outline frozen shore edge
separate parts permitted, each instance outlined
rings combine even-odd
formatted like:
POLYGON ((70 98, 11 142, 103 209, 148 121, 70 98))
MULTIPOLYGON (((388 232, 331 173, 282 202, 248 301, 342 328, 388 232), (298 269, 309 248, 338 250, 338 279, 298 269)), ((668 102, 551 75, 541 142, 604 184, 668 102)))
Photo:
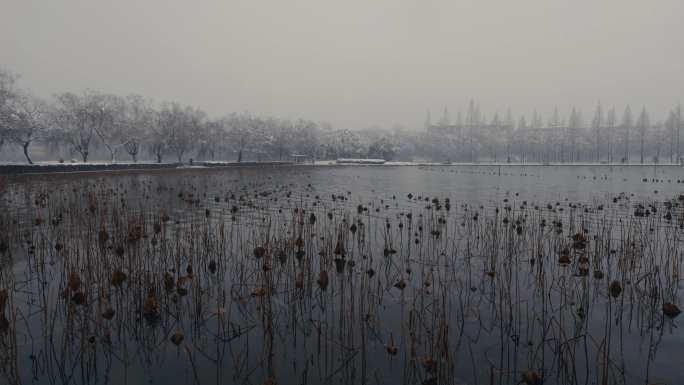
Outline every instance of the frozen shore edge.
POLYGON ((31 165, 27 164, 0 164, 0 175, 17 175, 40 174, 63 173, 112 172, 143 171, 200 169, 246 167, 279 166, 292 165, 292 162, 196 162, 192 164, 184 163, 95 163, 51 163, 35 164, 31 165))
POLYGON ((249 167, 300 166, 364 167, 429 166, 498 167, 641 167, 682 167, 682 165, 674 163, 647 163, 643 164, 637 163, 543 163, 517 163, 483 162, 474 163, 462 162, 443 163, 431 162, 395 162, 389 161, 382 164, 352 163, 329 160, 303 164, 286 161, 246 162, 229 162, 207 161, 188 163, 106 163, 102 162, 84 163, 40 163, 31 165, 27 164, 13 163, 0 164, 0 175, 18 175, 64 173, 113 172, 140 171, 173 170, 203 169, 249 167))

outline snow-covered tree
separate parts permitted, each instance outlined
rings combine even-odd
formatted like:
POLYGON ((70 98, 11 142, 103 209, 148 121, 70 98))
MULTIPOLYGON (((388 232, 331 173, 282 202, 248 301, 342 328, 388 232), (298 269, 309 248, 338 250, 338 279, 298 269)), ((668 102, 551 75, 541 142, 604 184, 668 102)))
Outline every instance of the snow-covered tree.
POLYGON ((388 161, 394 159, 398 150, 398 146, 394 143, 392 139, 387 136, 383 136, 370 144, 368 150, 368 157, 371 158, 383 159, 388 161))
POLYGON ((633 121, 631 109, 629 105, 627 105, 623 114, 621 125, 621 128, 623 132, 623 147, 624 149, 623 162, 629 162, 630 156, 630 144, 631 146, 630 137, 630 132, 632 129, 633 121))
POLYGON ((190 107, 184 107, 177 103, 173 102, 171 103, 165 103, 160 110, 158 119, 160 131, 166 148, 174 155, 179 163, 183 161, 184 155, 191 150, 193 143, 193 135, 198 132, 205 118, 205 114, 201 110, 190 107))
POLYGON ((640 137, 640 163, 644 164, 645 156, 645 145, 646 133, 650 125, 650 121, 649 116, 644 105, 640 114, 636 124, 639 129, 640 137))
POLYGON ((20 146, 26 159, 29 164, 34 164, 29 153, 29 146, 36 141, 40 140, 47 139, 50 132, 50 127, 47 118, 47 105, 43 100, 28 94, 22 93, 16 95, 7 105, 8 112, 6 118, 6 136, 9 141, 20 146))
POLYGON ((130 95, 122 99, 118 115, 118 121, 120 136, 120 141, 125 151, 131 158, 135 162, 137 162, 143 143, 150 137, 155 118, 155 111, 151 101, 139 95, 130 95))
POLYGON ((16 76, 10 72, 0 69, 0 147, 4 143, 8 136, 12 110, 11 103, 17 96, 15 88, 16 76))
POLYGON ((345 129, 335 130, 326 134, 323 138, 323 144, 325 151, 326 157, 330 159, 341 158, 359 158, 364 157, 367 153, 367 145, 363 143, 361 137, 358 132, 345 129))
POLYGON ((241 163, 245 152, 255 152, 263 155, 265 150, 272 140, 272 136, 268 134, 264 120, 253 116, 249 114, 230 114, 225 120, 225 125, 227 129, 227 144, 233 151, 237 153, 237 161, 241 163))
POLYGON ((59 131, 59 135, 60 139, 69 145, 72 151, 77 152, 82 157, 83 162, 87 162, 90 154, 92 142, 95 135, 95 123, 92 118, 98 114, 90 110, 95 105, 89 102, 87 95, 79 95, 69 92, 55 95, 55 103, 52 120, 59 131))
POLYGON ((299 154, 308 155, 310 158, 315 160, 319 154, 321 143, 321 132, 317 124, 314 122, 302 119, 298 119, 293 126, 293 135, 294 141, 292 145, 295 152, 299 154))

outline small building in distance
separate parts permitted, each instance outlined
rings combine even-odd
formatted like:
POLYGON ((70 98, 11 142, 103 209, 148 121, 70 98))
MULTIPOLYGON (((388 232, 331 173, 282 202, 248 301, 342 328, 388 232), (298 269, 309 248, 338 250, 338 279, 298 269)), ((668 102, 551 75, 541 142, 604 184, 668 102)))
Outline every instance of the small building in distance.
POLYGON ((314 160, 311 156, 302 154, 292 154, 291 156, 293 164, 304 164, 309 163, 313 164, 314 160))

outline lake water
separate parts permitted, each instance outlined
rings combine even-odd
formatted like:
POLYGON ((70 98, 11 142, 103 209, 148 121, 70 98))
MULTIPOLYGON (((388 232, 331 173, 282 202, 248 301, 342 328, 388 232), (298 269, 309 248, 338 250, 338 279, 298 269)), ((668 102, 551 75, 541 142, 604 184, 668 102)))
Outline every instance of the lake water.
POLYGON ((681 374, 684 336, 669 306, 682 306, 681 281, 684 169, 677 167, 589 166, 280 166, 120 173, 17 176, 2 180, 0 290, 6 290, 5 330, 0 330, 0 378, 8 383, 143 384, 518 384, 614 384, 677 383, 681 374))

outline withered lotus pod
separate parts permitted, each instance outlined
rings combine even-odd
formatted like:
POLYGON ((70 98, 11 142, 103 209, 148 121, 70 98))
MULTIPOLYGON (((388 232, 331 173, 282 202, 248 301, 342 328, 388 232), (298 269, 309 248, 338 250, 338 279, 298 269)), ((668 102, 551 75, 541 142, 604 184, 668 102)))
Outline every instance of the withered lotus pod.
POLYGON ((147 320, 151 322, 157 320, 160 314, 160 309, 159 304, 153 292, 150 292, 147 298, 144 303, 143 308, 143 315, 147 320))
POLYGON ((184 339, 184 335, 179 331, 176 332, 170 337, 170 341, 176 345, 176 346, 180 345, 183 341, 184 339))
POLYGON ((255 289, 254 289, 251 294, 254 297, 263 297, 266 293, 267 292, 265 288, 263 287, 259 287, 255 289))
POLYGON ((115 311, 110 307, 109 307, 103 311, 102 316, 104 318, 108 320, 110 320, 114 317, 115 313, 115 311))
POLYGON ((345 255, 345 249, 342 241, 340 240, 338 240, 335 247, 334 252, 335 255, 345 255))
POLYGON ((75 272, 71 272, 68 279, 68 286, 72 291, 76 291, 80 288, 81 284, 81 280, 79 275, 75 272))
POLYGON ((109 235, 107 231, 104 228, 100 230, 98 234, 98 239, 101 244, 103 244, 107 242, 109 238, 109 235))
POLYGON ((6 334, 9 329, 10 324, 9 321, 3 312, 0 312, 0 334, 6 334))
POLYGON ((327 271, 323 270, 319 273, 319 277, 317 281, 317 282, 322 290, 326 290, 329 282, 327 271))
POLYGON ((266 253, 266 249, 265 248, 261 246, 257 246, 254 250, 254 255, 256 258, 260 258, 264 257, 266 253))
POLYGON ((528 370, 522 373, 522 382, 523 382, 527 385, 541 385, 542 383, 542 378, 536 371, 530 370, 528 370))
POLYGON ((393 336, 394 335, 390 334, 390 339, 389 343, 386 348, 388 353, 391 355, 396 355, 398 352, 398 348, 395 344, 394 341, 393 336))
POLYGON ((678 306, 672 303, 664 303, 662 307, 663 313, 667 316, 671 318, 674 318, 678 316, 681 312, 681 311, 678 307, 678 306))
POLYGON ((615 298, 619 297, 622 291, 622 289, 621 285, 618 281, 614 281, 610 284, 609 289, 610 295, 614 298, 615 298))
POLYGON ((304 286, 303 272, 299 272, 296 277, 295 282, 295 287, 299 289, 302 289, 304 286))
POLYGON ((342 273, 344 270, 345 265, 346 263, 345 259, 341 258, 335 258, 334 261, 336 266, 336 270, 338 273, 342 273))
POLYGON ((80 291, 79 291, 75 293, 74 294, 71 299, 76 305, 84 305, 86 302, 86 296, 84 292, 80 291))
POLYGON ((166 272, 164 276, 164 286, 167 292, 168 292, 172 291, 175 286, 175 284, 173 276, 168 272, 166 272))
POLYGON ((8 293, 7 289, 4 289, 0 290, 0 313, 3 313, 5 309, 8 299, 8 293))
POLYGON ((112 273, 112 275, 111 282, 113 286, 120 286, 127 279, 127 275, 121 271, 117 270, 112 273))
POLYGON ((8 251, 9 247, 9 246, 6 240, 0 240, 0 253, 4 253, 8 251))

